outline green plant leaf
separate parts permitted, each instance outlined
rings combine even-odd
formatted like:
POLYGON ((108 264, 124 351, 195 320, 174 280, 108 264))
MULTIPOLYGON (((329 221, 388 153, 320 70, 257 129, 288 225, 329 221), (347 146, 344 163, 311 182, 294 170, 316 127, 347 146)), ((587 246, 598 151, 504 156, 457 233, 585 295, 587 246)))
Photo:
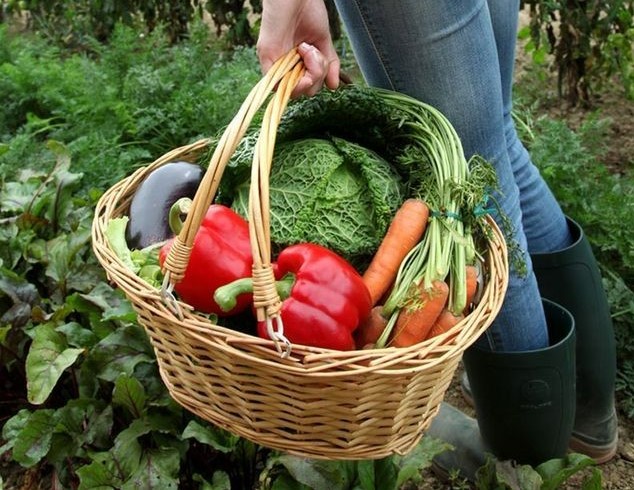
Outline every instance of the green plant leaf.
POLYGON ((112 305, 118 305, 121 301, 114 289, 104 282, 100 282, 91 291, 81 294, 77 293, 69 297, 67 300, 76 310, 85 313, 102 312, 112 308, 112 305))
POLYGON ((421 478, 421 470, 430 466, 434 457, 435 456, 451 449, 451 445, 439 439, 435 439, 428 436, 424 436, 414 449, 404 456, 396 457, 396 463, 398 466, 398 475, 396 485, 399 487, 408 481, 420 482, 421 478))
POLYGON ((538 65, 543 65, 547 62, 548 56, 548 52, 546 48, 545 47, 541 47, 535 50, 534 49, 532 58, 534 63, 538 65))
POLYGON ((86 426, 85 438, 87 443, 96 448, 105 448, 110 447, 112 440, 112 431, 114 420, 112 405, 107 405, 100 411, 94 411, 90 413, 86 422, 86 426))
POLYGON ((98 339, 94 332, 77 322, 71 321, 56 328, 57 331, 65 336, 67 342, 70 346, 80 348, 91 348, 97 343, 98 339))
POLYGON ((4 274, 0 279, 0 291, 7 295, 9 297, 15 302, 23 302, 32 304, 39 300, 39 294, 35 286, 19 276, 4 274))
POLYGON ((496 475, 499 482, 505 484, 511 489, 532 490, 541 490, 543 481, 540 475, 529 465, 519 465, 509 461, 496 462, 496 475))
POLYGON ((223 471, 215 471, 212 477, 212 483, 208 490, 231 490, 231 483, 229 475, 223 471))
MULTIPOLYGON (((115 439, 114 446, 112 450, 118 465, 125 475, 131 475, 137 472, 140 465, 149 464, 143 460, 146 457, 144 453, 150 445, 146 442, 140 440, 140 437, 156 433, 175 434, 177 425, 177 419, 170 415, 160 413, 146 416, 136 419, 125 429, 120 432, 115 439)), ((170 439, 163 441, 163 444, 156 444, 160 447, 171 447, 179 451, 177 436, 170 439)))
POLYGON ((123 479, 118 466, 111 452, 103 452, 101 453, 93 454, 91 463, 78 468, 76 472, 80 480, 78 490, 110 490, 121 487, 123 479))
POLYGON ((0 278, 0 291, 10 298, 13 305, 1 314, 0 319, 0 323, 9 323, 15 327, 20 327, 26 325, 31 319, 32 307, 36 305, 40 300, 39 294, 35 286, 22 278, 11 275, 7 275, 3 274, 0 278))
POLYGON ((112 288, 106 282, 102 282, 97 281, 97 285, 93 287, 88 293, 75 293, 65 298, 65 306, 69 311, 81 314, 88 319, 89 326, 92 333, 96 336, 96 340, 101 340, 113 332, 115 328, 114 322, 120 321, 127 323, 134 323, 136 319, 136 314, 132 309, 131 304, 125 299, 120 291, 112 288))
POLYGON ((0 190, 0 207, 4 213, 10 213, 19 214, 26 210, 29 205, 37 195, 37 191, 40 186, 40 178, 24 178, 16 182, 5 182, 0 190))
POLYGON ((147 401, 147 397, 143 386, 139 380, 125 374, 123 374, 116 379, 112 399, 113 403, 125 407, 133 416, 137 418, 141 416, 145 410, 147 401))
POLYGON ((376 486, 374 467, 374 461, 370 460, 363 460, 358 462, 357 466, 358 470, 358 474, 360 487, 364 490, 374 490, 376 486))
POLYGON ((122 216, 117 218, 113 218, 109 220, 105 234, 108 244, 113 251, 128 269, 135 273, 138 273, 139 267, 132 258, 131 252, 126 239, 126 230, 129 220, 129 216, 122 216))
MULTIPOLYGON (((181 405, 176 402, 170 395, 160 375, 158 367, 156 363, 141 363, 135 366, 134 372, 134 376, 141 381, 143 385, 151 406, 156 408, 161 407, 173 414, 180 413, 184 410, 181 405)), ((188 419, 183 419, 178 425, 179 431, 188 419)))
POLYGON ((136 366, 140 363, 155 362, 154 353, 143 329, 135 324, 130 326, 123 327, 113 332, 97 344, 91 351, 89 357, 91 362, 95 363, 95 369, 98 373, 99 378, 113 383, 121 373, 133 375, 136 366))
POLYGON ((64 288, 64 292, 73 290, 78 291, 88 291, 94 287, 95 277, 85 271, 83 255, 87 250, 90 242, 90 230, 87 226, 77 230, 73 233, 58 235, 47 243, 46 268, 46 275, 52 279, 60 287, 64 288), (77 274, 78 270, 82 270, 82 274, 77 274))
POLYGON ((524 40, 530 37, 530 28, 529 26, 525 26, 521 28, 518 31, 517 35, 518 39, 524 40))
POLYGON ((582 490, 600 490, 603 488, 602 483, 602 472, 597 468, 593 468, 590 476, 583 482, 582 486, 582 490))
POLYGON ((48 409, 34 411, 28 418, 24 426, 20 431, 15 438, 12 451, 12 456, 15 461, 26 467, 31 467, 46 457, 51 445, 51 439, 57 423, 54 410, 48 409))
POLYGON ((117 321, 135 323, 137 318, 136 312, 133 308, 131 303, 124 295, 122 291, 118 289, 114 289, 105 283, 103 281, 93 289, 89 295, 83 295, 87 300, 94 301, 96 305, 100 305, 103 312, 103 320, 110 321, 117 321))
POLYGON ((191 438, 201 443, 208 445, 218 451, 225 453, 230 453, 236 448, 239 442, 239 438, 221 429, 211 426, 204 426, 197 422, 192 420, 187 425, 182 434, 181 439, 187 439, 191 438))
POLYGON ((296 480, 288 473, 282 473, 276 477, 271 486, 271 490, 312 490, 311 488, 301 483, 296 480))
POLYGON ((69 171, 71 160, 69 150, 60 142, 49 140, 47 146, 56 156, 57 161, 52 174, 55 190, 53 198, 50 202, 46 216, 55 228, 64 228, 63 223, 64 219, 69 215, 73 205, 73 191, 79 184, 82 177, 82 173, 73 173, 69 171))
POLYGON ((177 449, 173 448, 163 448, 146 451, 137 469, 125 483, 120 490, 158 489, 165 490, 178 489, 178 480, 177 476, 180 468, 180 455, 177 449))
POLYGON ((12 448, 14 443, 20 432, 25 426, 32 413, 26 409, 21 409, 5 423, 2 429, 2 439, 7 442, 0 448, 0 453, 4 453, 12 448))
POLYGON ((27 395, 29 402, 37 405, 43 403, 47 399, 65 370, 74 363, 84 350, 75 348, 68 348, 64 336, 56 331, 51 324, 43 324, 36 327, 34 339, 26 359, 27 387, 27 395))
POLYGON ((349 478, 348 466, 354 463, 343 461, 335 461, 319 460, 304 458, 288 455, 283 455, 278 458, 278 462, 283 465, 296 481, 307 486, 313 490, 322 490, 343 489, 349 488, 352 483, 349 478))
POLYGON ((397 488, 397 480, 398 468, 393 457, 388 457, 376 460, 362 460, 357 463, 358 482, 360 490, 370 490, 383 489, 388 490, 397 488))
MULTIPOLYGON (((103 401, 91 399, 80 398, 69 400, 65 406, 56 410, 57 424, 55 431, 57 435, 65 435, 70 442, 71 447, 62 448, 61 452, 65 455, 71 451, 78 451, 74 454, 68 454, 68 458, 83 452, 82 446, 87 445, 93 450, 112 447, 113 411, 111 405, 105 405, 103 401)), ((48 458, 53 458, 53 448, 48 458)))
POLYGON ((110 306, 108 309, 104 310, 103 317, 104 320, 114 320, 131 323, 136 322, 137 318, 137 314, 132 305, 129 301, 125 300, 120 300, 115 304, 110 306))
POLYGON ((511 488, 505 481, 505 475, 510 471, 504 467, 507 466, 513 467, 512 462, 500 462, 495 460, 491 457, 487 457, 486 463, 476 471, 476 475, 475 488, 478 490, 508 490, 511 488), (499 471, 500 466, 502 466, 502 471, 499 471))
POLYGON ((31 240, 33 235, 33 231, 21 231, 15 222, 9 222, 0 227, 0 243, 4 244, 0 249, 0 260, 2 263, 2 274, 5 275, 13 271, 18 265, 22 257, 22 253, 24 249, 31 240))
POLYGON ((545 462, 534 468, 542 477, 544 482, 540 490, 555 490, 571 476, 576 473, 588 467, 596 464, 593 459, 585 455, 577 453, 570 453, 563 458, 553 459, 545 462))
POLYGON ((134 473, 140 464, 143 452, 143 448, 139 441, 139 437, 150 432, 150 429, 137 419, 127 428, 121 431, 117 436, 112 451, 118 465, 126 476, 134 473))
POLYGON ((7 337, 8 333, 11 331, 12 327, 10 326, 3 326, 5 327, 0 327, 0 344, 5 344, 7 337))
MULTIPOLYGON (((231 483, 229 475, 223 471, 215 471, 212 476, 212 479, 211 483, 207 481, 199 474, 194 474, 192 479, 200 484, 199 490, 231 490, 231 483)), ((292 489, 297 490, 297 485, 292 489)))

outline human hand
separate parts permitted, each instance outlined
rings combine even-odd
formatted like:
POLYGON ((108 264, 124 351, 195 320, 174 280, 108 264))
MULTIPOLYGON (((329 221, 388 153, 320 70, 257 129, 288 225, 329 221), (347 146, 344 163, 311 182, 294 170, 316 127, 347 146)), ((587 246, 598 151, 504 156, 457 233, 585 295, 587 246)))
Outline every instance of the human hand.
POLYGON ((264 0, 259 38, 257 44, 257 51, 262 71, 266 73, 275 61, 296 46, 303 61, 306 70, 293 92, 292 96, 306 95, 311 96, 320 91, 325 86, 330 89, 338 88, 340 63, 331 38, 327 11, 323 0, 264 0))

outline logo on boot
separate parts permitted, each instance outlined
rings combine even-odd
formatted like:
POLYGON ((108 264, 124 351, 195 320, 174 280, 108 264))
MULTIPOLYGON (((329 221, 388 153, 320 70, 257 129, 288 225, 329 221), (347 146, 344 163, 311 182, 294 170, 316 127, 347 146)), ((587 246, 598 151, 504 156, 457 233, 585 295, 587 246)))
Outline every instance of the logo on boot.
POLYGON ((531 380, 524 381, 520 387, 520 407, 523 409, 541 409, 552 405, 551 389, 548 383, 540 379, 531 379, 531 380))

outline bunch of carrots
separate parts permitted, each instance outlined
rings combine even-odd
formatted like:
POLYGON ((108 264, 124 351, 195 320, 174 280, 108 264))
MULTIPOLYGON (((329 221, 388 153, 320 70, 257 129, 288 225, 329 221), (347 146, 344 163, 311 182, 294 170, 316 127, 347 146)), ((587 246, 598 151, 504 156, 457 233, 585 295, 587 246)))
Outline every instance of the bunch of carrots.
POLYGON ((385 99, 401 106, 407 113, 404 131, 413 136, 411 144, 416 147, 417 160, 415 166, 423 169, 420 189, 399 207, 383 240, 363 276, 372 297, 374 307, 370 316, 357 330, 357 348, 394 346, 406 347, 447 331, 462 320, 468 313, 477 291, 479 280, 479 264, 483 260, 477 253, 475 235, 477 231, 486 228, 485 215, 478 210, 489 200, 489 192, 496 187, 497 182, 493 168, 477 156, 467 162, 458 135, 447 119, 433 107, 417 101, 404 104, 400 95, 385 92, 385 99))
POLYGON ((429 288, 422 280, 410 287, 406 301, 399 307, 391 307, 389 292, 395 285, 401 265, 409 255, 424 247, 424 238, 430 218, 430 209, 424 200, 416 198, 410 198, 403 203, 396 213, 380 246, 363 275, 363 279, 370 292, 373 306, 371 313, 356 331, 356 341, 358 349, 390 346, 399 347, 409 346, 448 331, 465 317, 474 298, 478 287, 478 271, 475 264, 465 265, 465 305, 461 312, 454 312, 450 306, 450 278, 434 279, 429 288))

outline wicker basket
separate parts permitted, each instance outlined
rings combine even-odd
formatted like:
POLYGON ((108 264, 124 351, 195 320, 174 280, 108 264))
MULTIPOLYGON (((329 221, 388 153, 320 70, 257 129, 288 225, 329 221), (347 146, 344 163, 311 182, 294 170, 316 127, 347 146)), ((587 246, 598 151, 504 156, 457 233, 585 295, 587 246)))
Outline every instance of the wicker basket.
MULTIPOLYGON (((412 347, 340 352, 294 344, 289 356, 281 356, 274 342, 218 326, 162 290, 152 287, 129 270, 109 247, 105 234, 109 220, 126 214, 137 185, 153 170, 175 159, 195 161, 211 144, 209 140, 201 140, 172 151, 108 189, 98 203, 92 229, 93 247, 98 259, 112 281, 125 292, 138 314, 138 320, 145 327, 155 351, 161 375, 172 397, 189 411, 233 433, 267 447, 306 457, 329 459, 371 459, 409 452, 418 442, 437 411, 465 349, 481 335, 499 311, 507 287, 508 269, 505 241, 494 222, 489 220, 493 231, 486 259, 486 279, 481 299, 474 311, 450 331, 412 347)), ((303 72, 301 61, 294 51, 274 66, 253 89, 224 133, 214 152, 183 229, 176 241, 182 250, 169 255, 166 276, 169 284, 176 283, 184 273, 190 248, 205 211, 215 194, 224 168, 259 107, 269 98, 254 158, 252 185, 249 220, 254 258, 254 278, 258 269, 266 270, 270 262, 270 244, 268 232, 268 173, 277 125, 294 86, 303 72)), ((253 298, 260 299, 260 315, 271 309, 270 293, 256 291, 253 298)))

